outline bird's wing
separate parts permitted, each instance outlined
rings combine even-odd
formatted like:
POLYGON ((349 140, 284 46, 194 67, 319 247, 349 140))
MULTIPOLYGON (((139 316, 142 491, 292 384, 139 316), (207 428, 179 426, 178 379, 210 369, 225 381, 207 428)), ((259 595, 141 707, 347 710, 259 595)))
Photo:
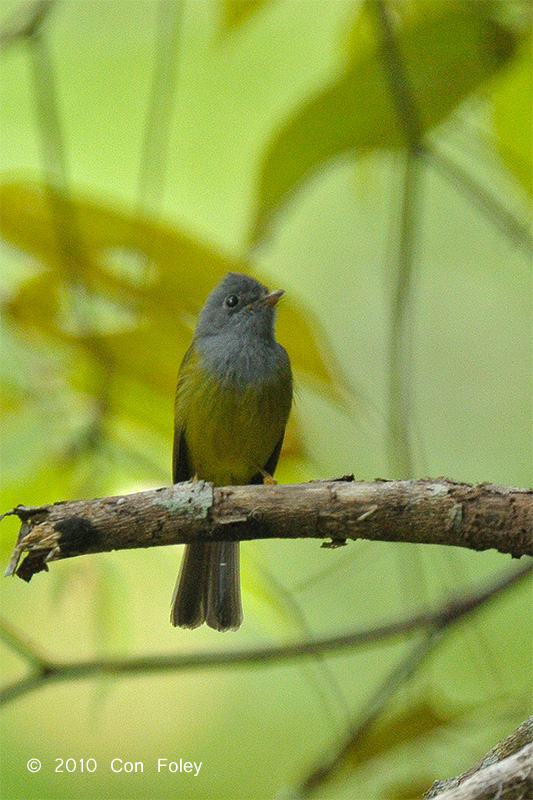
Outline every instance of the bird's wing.
POLYGON ((173 483, 189 480, 193 477, 191 470, 189 454, 184 429, 185 405, 187 401, 187 394, 183 389, 188 366, 191 359, 192 351, 192 345, 186 352, 179 370, 175 408, 175 420, 173 450, 173 483))
POLYGON ((174 437, 173 456, 173 483, 186 481, 193 477, 191 472, 188 449, 185 437, 185 433, 183 429, 176 429, 174 437))
MULTIPOLYGON (((283 431, 275 447, 264 466, 263 469, 268 475, 273 476, 279 459, 280 452, 282 447, 285 431, 283 431)), ((264 476, 261 472, 257 472, 252 478, 250 482, 252 484, 262 484, 264 481, 264 476)))

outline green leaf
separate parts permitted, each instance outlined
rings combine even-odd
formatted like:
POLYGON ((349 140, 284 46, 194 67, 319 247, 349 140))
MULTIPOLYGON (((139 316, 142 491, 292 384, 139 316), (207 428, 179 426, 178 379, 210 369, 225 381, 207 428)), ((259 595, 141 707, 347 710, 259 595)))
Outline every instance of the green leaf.
MULTIPOLYGON (((368 21, 356 20, 362 46, 355 48, 352 41, 353 57, 344 73, 333 83, 302 106, 285 124, 271 143, 264 158, 260 173, 257 208, 251 237, 254 244, 264 235, 274 215, 287 200, 289 195, 334 157, 347 153, 402 147, 406 141, 391 94, 382 59, 380 34, 373 14, 374 37, 370 40, 368 21)), ((490 16, 490 6, 484 3, 447 2, 421 5, 425 13, 402 15, 396 32, 399 49, 424 132, 428 131, 447 117, 461 101, 474 91, 508 61, 515 48, 517 36, 490 16)))
POLYGON ((490 95, 494 112, 494 124, 498 145, 501 155, 507 166, 531 197, 533 194, 533 154, 531 144, 531 133, 533 125, 533 84, 532 79, 533 71, 532 54, 533 43, 530 39, 522 44, 518 56, 501 75, 494 80, 494 88, 490 95))
POLYGON ((221 6, 222 20, 225 31, 229 31, 237 29, 264 6, 270 3, 272 0, 222 0, 221 6))

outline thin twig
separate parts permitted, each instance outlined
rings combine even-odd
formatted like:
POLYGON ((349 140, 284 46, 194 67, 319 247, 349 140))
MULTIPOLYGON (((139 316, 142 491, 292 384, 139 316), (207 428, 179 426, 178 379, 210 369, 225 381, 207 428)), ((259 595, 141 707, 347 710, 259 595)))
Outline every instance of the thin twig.
POLYGON ((73 446, 93 447, 101 441, 103 424, 108 412, 113 370, 113 361, 102 337, 93 336, 95 329, 92 311, 92 296, 85 279, 86 267, 91 261, 92 257, 81 232, 71 191, 69 169, 57 90, 55 70, 47 39, 41 26, 36 26, 27 37, 33 79, 37 118, 48 199, 51 210, 51 219, 68 290, 65 297, 69 317, 68 324, 76 328, 77 335, 87 338, 97 366, 97 388, 94 394, 94 413, 83 434, 73 446))
MULTIPOLYGON (((38 669, 28 676, 5 687, 0 694, 0 703, 6 703, 48 683, 79 679, 91 676, 157 672, 170 670, 199 669, 226 666, 260 666, 266 663, 297 659, 319 653, 341 654, 347 648, 372 645, 385 639, 395 638, 426 629, 440 630, 461 619, 492 599, 533 571, 533 565, 529 565, 507 572, 487 585, 443 605, 435 611, 426 611, 368 629, 291 644, 226 652, 217 651, 179 655, 175 653, 127 658, 103 658, 72 662, 56 662, 51 659, 40 660, 38 669)), ((19 653, 24 649, 14 645, 19 653)), ((35 654, 37 650, 32 647, 31 652, 35 654)))
POLYGON ((381 54, 391 92, 392 99, 395 104, 398 116, 405 134, 409 149, 416 151, 420 145, 423 133, 423 128, 418 108, 394 31, 388 7, 384 0, 376 0, 370 3, 370 7, 375 11, 381 35, 381 54))
POLYGON ((442 630, 438 628, 432 628, 425 633, 421 640, 415 644, 404 658, 394 668, 381 684, 368 702, 363 716, 336 747, 333 754, 328 755, 321 764, 315 767, 299 786, 295 794, 295 798, 303 798, 310 797, 327 782, 342 765, 350 752, 365 735, 382 711, 395 692, 409 679, 441 638, 442 630))
POLYGON ((414 471, 410 431, 412 416, 412 393, 411 384, 412 362, 412 319, 411 310, 414 244, 417 221, 417 210, 421 208, 420 185, 420 166, 419 151, 410 149, 406 155, 406 160, 401 211, 396 273, 394 284, 390 318, 390 328, 388 350, 388 410, 389 428, 388 432, 389 456, 392 474, 399 478, 413 477, 414 471))
POLYGON ((159 0, 156 52, 156 63, 152 79, 152 83, 143 136, 137 195, 139 212, 144 212, 148 206, 151 212, 157 211, 163 197, 165 182, 165 173, 168 163, 169 136, 177 84, 177 57, 180 26, 183 13, 183 0, 159 0))
POLYGON ((423 148, 422 153, 424 160, 473 201, 502 232, 518 246, 525 247, 529 252, 533 251, 533 238, 527 224, 522 223, 513 216, 489 190, 485 187, 448 155, 447 155, 432 145, 423 148))
POLYGON ((418 108, 394 31, 387 4, 382 0, 376 0, 371 6, 375 11, 380 30, 382 60, 391 94, 407 143, 406 165, 401 210, 396 272, 390 316, 391 324, 388 349, 388 442, 390 466, 393 475, 398 478, 408 478, 414 474, 410 430, 412 419, 411 386, 412 338, 410 309, 412 290, 413 253, 418 211, 421 207, 420 188, 420 157, 423 129, 418 108))
POLYGON ((29 642, 27 638, 4 619, 0 619, 0 637, 6 645, 24 659, 28 664, 32 665, 35 669, 40 670, 48 666, 47 658, 33 643, 29 642))

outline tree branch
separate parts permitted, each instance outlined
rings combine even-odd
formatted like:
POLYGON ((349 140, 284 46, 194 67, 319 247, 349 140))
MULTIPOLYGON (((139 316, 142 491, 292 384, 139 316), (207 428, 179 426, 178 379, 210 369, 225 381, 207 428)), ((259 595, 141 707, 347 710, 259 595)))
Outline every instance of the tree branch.
POLYGON ((453 779, 435 782, 432 787, 424 796, 428 800, 433 797, 437 800, 524 800, 533 796, 533 716, 531 716, 502 741, 493 748, 468 771, 453 779))
POLYGON ((234 541, 274 538, 307 538, 332 539, 325 547, 340 546, 350 539, 453 545, 480 551, 493 548, 516 557, 533 554, 533 490, 485 484, 476 486, 458 483, 443 478, 401 481, 354 482, 349 475, 340 479, 302 484, 216 487, 203 481, 191 482, 120 496, 65 502, 33 507, 20 505, 1 516, 16 515, 23 522, 6 575, 15 573, 28 582, 35 573, 47 568, 48 562, 89 553, 187 543, 193 541, 234 541), (19 567, 22 552, 29 553, 19 567))
MULTIPOLYGON (((14 700, 49 683, 81 679, 93 676, 156 672, 174 670, 211 668, 219 666, 258 665, 296 659, 326 652, 339 653, 349 648, 368 646, 386 640, 424 633, 426 642, 437 640, 437 635, 483 606, 499 597, 502 592, 514 586, 533 571, 533 564, 527 564, 498 576, 494 580, 443 604, 435 610, 430 609, 370 627, 345 633, 281 645, 270 645, 240 650, 146 655, 127 657, 106 657, 69 662, 58 660, 40 652, 36 646, 29 643, 5 621, 0 620, 0 637, 27 662, 31 669, 29 674, 4 687, 0 692, 0 705, 14 700)), ((415 659, 410 655, 396 669, 396 681, 409 671, 409 664, 413 664, 417 657, 414 651, 415 659)), ((387 685, 377 692, 369 716, 373 716, 381 701, 386 699, 387 685)), ((312 778, 305 782, 303 789, 318 783, 318 770, 314 770, 312 778)), ((350 732, 351 741, 358 736, 359 727, 350 732)), ((366 727, 373 720, 365 718, 360 725, 366 727)), ((324 776, 329 770, 322 769, 324 776)))

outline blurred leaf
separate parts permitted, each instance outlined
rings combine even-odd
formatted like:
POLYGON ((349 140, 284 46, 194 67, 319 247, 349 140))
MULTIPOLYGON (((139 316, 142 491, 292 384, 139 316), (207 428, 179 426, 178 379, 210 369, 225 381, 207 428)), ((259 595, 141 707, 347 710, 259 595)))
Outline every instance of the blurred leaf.
MULTIPOLYGON (((251 240, 256 243, 266 231, 274 214, 288 200, 288 195, 331 159, 347 152, 402 147, 406 142, 382 63, 381 44, 375 20, 372 41, 369 35, 369 22, 360 16, 355 24, 361 40, 361 47, 356 49, 347 70, 339 79, 300 108, 275 137, 266 153, 259 178, 257 210, 251 240)), ((427 131, 446 118, 460 102, 488 79, 509 60, 515 49, 516 37, 509 29, 497 23, 490 13, 490 5, 483 3, 448 2, 420 4, 426 13, 401 17, 403 24, 397 28, 398 45, 419 112, 423 129, 427 131)))
POLYGON ((422 766, 419 776, 411 781, 399 781, 395 780, 393 786, 388 790, 384 790, 382 796, 382 800, 420 800, 432 785, 434 781, 434 773, 426 766, 425 778, 422 766))
POLYGON ((236 29, 248 20, 251 16, 255 14, 264 6, 270 3, 272 0, 222 0, 221 7, 223 25, 225 30, 232 30, 236 29))
POLYGON ((531 144, 531 135, 533 120, 533 65, 532 54, 533 43, 531 39, 521 44, 519 55, 495 81, 493 90, 490 94, 494 111, 494 123, 498 145, 503 159, 508 167, 529 194, 533 196, 533 154, 531 144))
MULTIPOLYGON (((69 277, 55 236, 50 204, 44 187, 34 184, 2 185, 0 192, 1 235, 12 245, 40 260, 48 269, 26 282, 6 305, 7 314, 25 328, 35 328, 57 340, 75 342, 91 354, 108 363, 119 373, 135 379, 154 390, 166 393, 173 392, 180 359, 188 344, 198 311, 210 290, 228 269, 254 273, 249 262, 232 259, 197 241, 193 237, 154 220, 143 219, 88 200, 74 199, 69 212, 75 220, 85 252, 91 255, 76 265, 75 284, 69 277), (131 267, 132 255, 122 270, 115 264, 121 253, 137 254, 149 272, 137 274, 131 267), (72 317, 72 307, 84 318, 78 327, 72 317)), ((309 324, 300 310, 288 299, 283 304, 279 322, 279 339, 287 343, 293 366, 330 397, 344 401, 346 387, 316 321, 309 324)))
POLYGON ((400 710, 394 717, 388 717, 371 729, 367 736, 360 740, 352 750, 351 757, 354 763, 359 763, 385 753, 399 746, 409 742, 416 743, 456 722, 463 716, 464 712, 459 715, 448 714, 432 700, 422 698, 417 702, 400 710))
MULTIPOLYGON (((26 273, 7 295, 4 302, 6 324, 13 323, 18 336, 30 337, 34 345, 42 340, 52 352, 65 352, 54 367, 54 384, 44 381, 32 404, 51 404, 51 385, 56 399, 49 411, 29 410, 51 433, 42 437, 44 451, 65 459, 66 436, 53 434, 63 413, 62 431, 72 438, 73 456, 81 457, 84 447, 92 447, 99 438, 104 421, 113 415, 116 424, 104 433, 112 438, 119 429, 127 430, 127 420, 155 431, 170 443, 172 434, 172 400, 179 363, 189 343, 196 316, 208 293, 228 269, 253 273, 251 264, 224 256, 186 234, 149 219, 143 219, 79 197, 71 201, 37 184, 10 184, 0 188, 1 233, 10 246, 32 257, 43 267, 26 273), (76 408, 76 421, 65 425, 76 408)), ((328 397, 344 403, 348 390, 317 322, 285 298, 279 317, 279 339, 287 343, 294 370, 328 397)), ((13 417, 13 436, 32 428, 11 408, 22 391, 15 373, 4 411, 13 417)), ((289 436, 293 457, 302 453, 301 438, 292 427, 289 436)), ((39 474, 39 465, 31 458, 32 468, 39 474)), ((149 460, 139 452, 139 459, 149 460)))

